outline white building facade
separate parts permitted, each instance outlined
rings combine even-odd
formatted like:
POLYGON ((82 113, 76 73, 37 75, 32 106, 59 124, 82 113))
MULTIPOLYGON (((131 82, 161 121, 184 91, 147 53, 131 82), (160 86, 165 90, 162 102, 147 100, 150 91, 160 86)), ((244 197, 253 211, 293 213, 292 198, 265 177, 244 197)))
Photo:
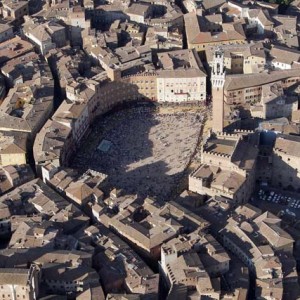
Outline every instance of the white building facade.
POLYGON ((184 102, 205 101, 206 97, 206 76, 200 71, 190 70, 194 72, 185 71, 183 75, 181 71, 177 72, 176 70, 174 71, 164 71, 158 76, 157 81, 157 98, 158 102, 184 102))

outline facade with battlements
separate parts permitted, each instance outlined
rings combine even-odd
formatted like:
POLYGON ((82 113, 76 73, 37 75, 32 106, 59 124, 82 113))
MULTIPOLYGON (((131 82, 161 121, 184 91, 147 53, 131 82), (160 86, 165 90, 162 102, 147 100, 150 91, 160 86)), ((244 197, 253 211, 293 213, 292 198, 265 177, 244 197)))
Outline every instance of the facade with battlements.
POLYGON ((254 190, 255 184, 255 173, 258 150, 255 146, 250 144, 241 134, 212 134, 203 147, 202 151, 200 167, 193 172, 189 177, 189 190, 202 195, 213 196, 222 196, 230 199, 235 203, 243 203, 247 202, 254 190))

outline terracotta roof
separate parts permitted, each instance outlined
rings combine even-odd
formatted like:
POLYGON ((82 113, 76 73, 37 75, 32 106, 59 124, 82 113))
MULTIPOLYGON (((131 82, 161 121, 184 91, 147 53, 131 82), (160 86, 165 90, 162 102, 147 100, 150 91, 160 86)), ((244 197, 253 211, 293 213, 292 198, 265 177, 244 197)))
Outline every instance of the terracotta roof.
POLYGON ((6 269, 1 268, 0 271, 0 284, 3 285, 10 285, 12 284, 17 285, 26 286, 29 278, 29 270, 27 269, 18 269, 12 268, 14 269, 8 268, 4 268, 6 269))
POLYGON ((79 200, 83 200, 87 198, 93 194, 93 190, 86 184, 83 182, 77 182, 72 184, 66 189, 66 193, 71 195, 75 198, 79 200))
POLYGON ((0 151, 0 154, 11 154, 26 153, 26 151, 15 144, 12 144, 10 145, 6 148, 4 150, 0 151))
POLYGON ((294 77, 300 77, 299 70, 300 69, 293 69, 289 70, 286 70, 274 71, 270 73, 248 74, 229 75, 227 76, 225 81, 224 90, 227 91, 242 89, 244 88, 258 86, 272 82, 283 80, 287 78, 294 77))

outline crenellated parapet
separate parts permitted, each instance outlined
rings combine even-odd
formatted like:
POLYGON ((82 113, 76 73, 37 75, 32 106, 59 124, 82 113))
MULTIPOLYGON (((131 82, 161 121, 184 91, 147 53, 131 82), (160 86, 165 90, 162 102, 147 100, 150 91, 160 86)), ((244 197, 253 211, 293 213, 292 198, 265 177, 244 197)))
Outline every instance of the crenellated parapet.
POLYGON ((234 133, 241 133, 250 134, 256 132, 253 130, 246 130, 240 129, 236 129, 235 128, 234 133))
POLYGON ((209 151, 203 150, 203 154, 215 156, 217 158, 229 158, 232 156, 229 154, 220 153, 213 151, 209 151))

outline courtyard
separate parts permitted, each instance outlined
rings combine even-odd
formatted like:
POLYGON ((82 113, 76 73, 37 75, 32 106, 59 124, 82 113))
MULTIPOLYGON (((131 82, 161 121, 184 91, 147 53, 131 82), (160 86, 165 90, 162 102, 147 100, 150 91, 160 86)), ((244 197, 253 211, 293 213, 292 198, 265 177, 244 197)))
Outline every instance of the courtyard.
POLYGON ((158 112, 148 107, 138 107, 119 111, 109 115, 95 122, 90 133, 84 140, 79 151, 73 161, 73 167, 83 170, 89 168, 109 175, 103 188, 106 193, 113 188, 123 189, 126 193, 137 194, 142 197, 153 196, 161 200, 166 200, 172 193, 181 179, 184 171, 196 149, 203 119, 201 112, 190 111, 158 112))

